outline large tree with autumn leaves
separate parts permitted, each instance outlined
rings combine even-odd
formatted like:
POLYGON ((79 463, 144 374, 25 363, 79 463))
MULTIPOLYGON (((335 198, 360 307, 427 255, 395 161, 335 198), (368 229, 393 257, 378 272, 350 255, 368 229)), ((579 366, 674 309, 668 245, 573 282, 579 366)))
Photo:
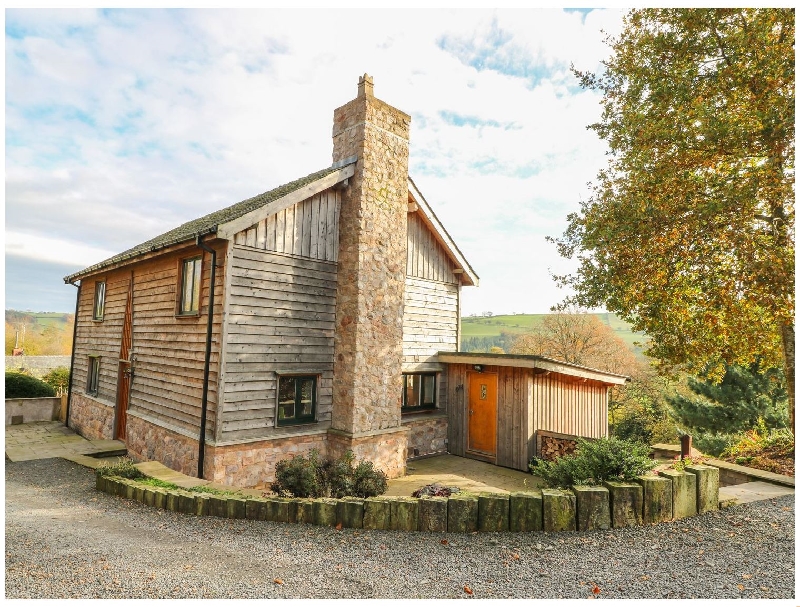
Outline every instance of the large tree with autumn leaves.
POLYGON ((555 241, 561 254, 579 261, 577 272, 556 279, 574 291, 569 303, 588 308, 604 306, 652 337, 648 353, 663 363, 713 378, 721 378, 726 365, 747 365, 755 361, 783 366, 788 380, 792 426, 794 417, 794 189, 795 114, 794 9, 635 9, 626 16, 621 35, 608 40, 612 53, 600 74, 576 72, 582 86, 602 93, 603 118, 589 127, 608 143, 609 165, 598 173, 590 199, 568 218, 568 229, 555 241))

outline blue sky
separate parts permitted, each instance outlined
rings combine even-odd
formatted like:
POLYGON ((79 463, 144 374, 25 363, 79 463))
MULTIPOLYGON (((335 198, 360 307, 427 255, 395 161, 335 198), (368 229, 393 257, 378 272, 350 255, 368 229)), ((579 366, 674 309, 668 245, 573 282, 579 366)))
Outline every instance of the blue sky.
POLYGON ((195 218, 330 165, 332 111, 355 96, 358 77, 365 72, 375 77, 375 96, 412 115, 410 174, 481 278, 480 288, 464 288, 462 313, 545 312, 564 297, 549 276, 572 268, 544 238, 564 231, 567 215, 590 195, 588 183, 605 163, 605 146, 586 126, 600 118, 599 96, 579 88, 568 67, 597 71, 608 52, 603 33, 618 33, 623 13, 617 10, 427 10, 383 11, 199 10, 7 9, 6 14, 5 116, 6 196, 5 235, 5 308, 72 312, 76 290, 60 278, 195 218))

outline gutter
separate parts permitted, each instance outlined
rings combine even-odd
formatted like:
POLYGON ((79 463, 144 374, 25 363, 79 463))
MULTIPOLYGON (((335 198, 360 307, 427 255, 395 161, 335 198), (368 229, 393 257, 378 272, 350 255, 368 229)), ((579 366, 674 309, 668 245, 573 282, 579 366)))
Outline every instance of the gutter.
POLYGON ((210 366, 210 359, 212 339, 214 299, 216 260, 216 251, 203 244, 201 240, 202 236, 199 232, 195 238, 196 245, 203 250, 211 254, 210 292, 209 295, 207 328, 205 352, 201 410, 197 479, 203 479, 205 441, 206 423, 208 400, 208 389, 210 366))
POLYGON ((74 320, 72 349, 71 353, 70 372, 68 387, 68 395, 65 419, 65 426, 69 428, 69 421, 74 372, 74 366, 78 318, 81 287, 81 281, 77 285, 73 282, 68 283, 77 288, 74 320))

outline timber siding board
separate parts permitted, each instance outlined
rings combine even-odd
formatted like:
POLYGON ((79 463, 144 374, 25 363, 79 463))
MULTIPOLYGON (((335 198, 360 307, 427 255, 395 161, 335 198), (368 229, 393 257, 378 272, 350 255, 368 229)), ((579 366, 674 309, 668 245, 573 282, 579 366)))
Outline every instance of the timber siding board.
MULTIPOLYGON (((234 235, 234 243, 257 250, 264 250, 289 256, 293 259, 304 258, 336 263, 338 255, 338 218, 341 201, 341 195, 338 190, 328 189, 299 202, 266 218, 234 235)), ((298 267, 291 263, 290 267, 298 267)))
POLYGON ((403 322, 403 363, 419 362, 418 357, 431 358, 441 351, 457 351, 458 306, 459 288, 457 284, 450 284, 411 277, 407 277, 405 287, 405 300, 403 322))
MULTIPOLYGON (((335 327, 336 265, 328 261, 308 259, 271 251, 235 245, 232 249, 224 366, 222 381, 223 402, 218 440, 222 442, 277 436, 285 433, 285 428, 275 428, 275 411, 277 395, 277 372, 287 373, 296 372, 318 374, 317 395, 317 421, 330 421, 332 402, 333 340, 335 327)), ((315 241, 318 253, 327 251, 327 244, 320 246, 320 233, 326 239, 334 236, 326 231, 296 231, 304 225, 314 226, 313 217, 326 220, 333 211, 325 206, 325 196, 320 196, 316 208, 312 200, 297 204, 291 224, 295 232, 291 238, 284 238, 283 243, 292 243, 292 250, 311 253, 311 242, 315 241)), ((319 430, 319 424, 297 426, 296 433, 319 430)), ((269 245, 271 218, 267 218, 266 240, 269 245)), ((338 204, 338 199, 331 194, 331 204, 338 204)))
MULTIPOLYGON (((181 259, 200 253, 196 247, 134 265, 133 332, 132 346, 136 356, 135 373, 131 388, 130 411, 139 412, 195 435, 199 432, 202 397, 202 388, 210 281, 211 259, 209 253, 203 256, 200 315, 184 317, 175 316, 181 259)), ((214 322, 212 326, 212 344, 209 380, 207 423, 208 432, 212 434, 216 421, 217 382, 223 301, 225 243, 218 241, 211 245, 217 250, 214 322)))
POLYGON ((407 276, 452 284, 458 284, 458 279, 453 271, 456 267, 445 250, 422 220, 417 213, 408 213, 408 241, 407 276))
MULTIPOLYGON (((526 471, 529 460, 535 453, 535 432, 542 430, 594 438, 607 435, 607 385, 600 382, 553 373, 536 374, 532 368, 484 365, 484 373, 498 373, 497 464, 526 471)), ((468 431, 466 376, 472 365, 452 363, 447 365, 448 433, 448 452, 465 457, 468 431)))

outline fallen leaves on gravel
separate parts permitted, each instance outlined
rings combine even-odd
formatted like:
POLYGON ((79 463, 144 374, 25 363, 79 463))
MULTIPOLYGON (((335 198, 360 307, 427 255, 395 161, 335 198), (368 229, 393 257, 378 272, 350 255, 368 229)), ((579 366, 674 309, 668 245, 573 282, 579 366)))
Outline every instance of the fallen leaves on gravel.
POLYGON ((751 574, 742 574, 742 578, 746 580, 752 579, 753 575, 751 574))
POLYGON ((592 592, 594 595, 598 595, 601 593, 601 589, 595 584, 594 586, 593 584, 592 592))
POLYGON ((275 578, 274 581, 275 584, 280 585, 284 584, 284 581, 280 578, 275 578))
POLYGON ((470 586, 466 585, 464 587, 464 592, 469 595, 473 595, 474 593, 470 586))
POLYGON ((439 542, 443 545, 448 545, 449 543, 450 542, 446 539, 443 539, 439 542))
POLYGON ((739 591, 743 591, 745 590, 745 586, 741 584, 738 584, 737 587, 739 591))

